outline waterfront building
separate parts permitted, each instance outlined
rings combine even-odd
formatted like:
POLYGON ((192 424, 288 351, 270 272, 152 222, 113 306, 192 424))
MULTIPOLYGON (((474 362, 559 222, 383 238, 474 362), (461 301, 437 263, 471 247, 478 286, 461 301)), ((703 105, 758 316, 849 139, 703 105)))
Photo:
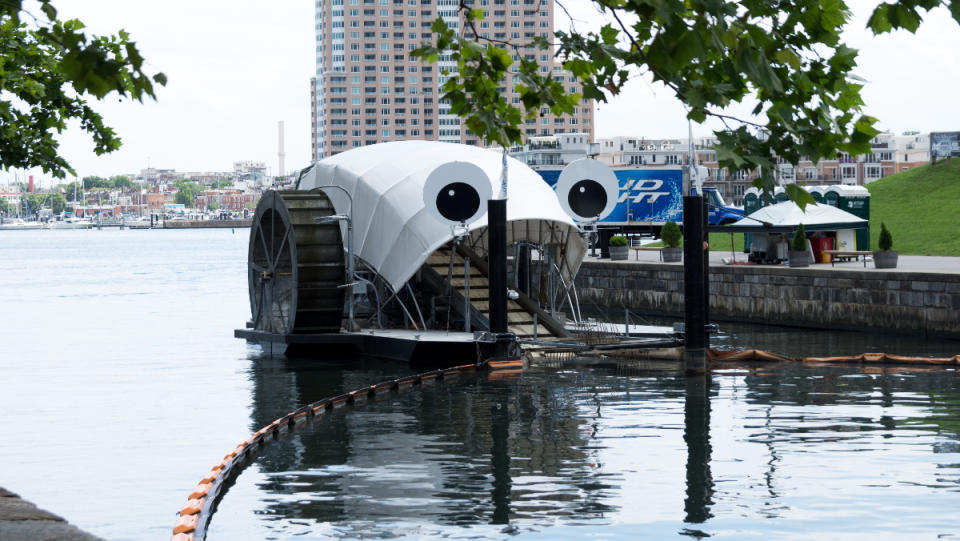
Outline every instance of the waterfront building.
MULTIPOLYGON (((612 167, 675 168, 689 163, 690 151, 689 139, 649 139, 642 137, 619 136, 591 142, 586 133, 571 133, 531 138, 525 144, 511 148, 511 155, 535 169, 561 167, 579 158, 592 157, 612 167)), ((714 137, 693 138, 697 164, 707 169, 707 176, 704 180, 705 184, 716 188, 718 192, 734 204, 741 205, 743 196, 757 175, 755 171, 738 171, 731 175, 717 164, 714 146, 717 142, 714 137)))
POLYGON ((930 133, 911 132, 906 132, 902 135, 893 137, 895 144, 895 153, 894 160, 896 164, 896 172, 901 172, 930 162, 930 133))
POLYGON ((523 145, 515 145, 510 150, 510 155, 532 167, 564 165, 581 158, 588 157, 596 157, 599 153, 599 144, 591 141, 590 134, 585 132, 572 132, 555 135, 529 137, 523 145))
POLYGON ((174 192, 162 191, 150 192, 145 196, 148 209, 153 210, 162 210, 167 203, 173 203, 174 192))
POLYGON ((267 167, 265 162, 258 161, 241 160, 243 161, 238 161, 233 164, 233 172, 237 175, 243 175, 252 174, 264 176, 267 174, 267 167))
POLYGON ((0 198, 6 201, 9 208, 14 209, 19 208, 21 197, 21 192, 17 186, 0 186, 0 198))
MULTIPOLYGON (((316 4, 316 77, 311 80, 312 153, 315 160, 349 149, 382 142, 412 139, 448 141, 475 145, 480 143, 439 98, 442 84, 455 75, 456 65, 448 56, 442 56, 437 64, 429 64, 410 57, 408 53, 434 38, 429 28, 438 16, 450 26, 468 37, 474 36, 464 25, 457 0, 327 0, 316 4)), ((550 0, 468 0, 467 4, 483 11, 483 20, 475 22, 481 38, 527 44, 513 53, 514 64, 511 68, 515 73, 522 58, 536 60, 541 74, 552 74, 573 92, 583 91, 579 84, 554 61, 552 52, 534 48, 531 43, 535 37, 553 37, 554 3, 550 0)), ((526 137, 547 136, 570 132, 585 132, 593 139, 593 103, 584 101, 571 115, 555 116, 546 110, 523 126, 526 137)), ((515 107, 523 108, 514 86, 519 82, 517 74, 503 80, 500 91, 515 107)))
POLYGON ((98 217, 103 218, 113 217, 120 214, 120 210, 117 206, 109 204, 98 204, 94 205, 87 205, 74 207, 74 214, 79 217, 92 218, 98 217))
POLYGON ((230 211, 241 211, 254 208, 262 195, 258 192, 248 192, 237 189, 225 189, 221 190, 206 190, 196 196, 194 203, 194 208, 201 209, 206 209, 215 208, 219 210, 230 211))
MULTIPOLYGON (((642 167, 646 168, 675 167, 690 164, 690 139, 658 139, 641 137, 621 136, 597 139, 595 143, 586 133, 569 133, 531 138, 524 144, 511 148, 510 154, 533 168, 563 166, 579 158, 590 157, 614 167, 642 167)), ((814 162, 803 156, 796 165, 777 157, 775 174, 779 185, 798 183, 817 185, 824 184, 863 185, 930 162, 929 133, 909 132, 899 136, 884 131, 871 141, 871 153, 853 156, 841 151, 837 157, 814 162)), ((693 138, 696 162, 707 170, 706 186, 714 187, 731 204, 742 206, 745 193, 759 175, 759 170, 728 171, 718 165, 714 148, 717 143, 715 136, 693 138)))
POLYGON ((177 173, 172 169, 161 169, 149 167, 140 171, 139 174, 134 175, 130 175, 131 179, 136 182, 155 184, 173 180, 177 173))

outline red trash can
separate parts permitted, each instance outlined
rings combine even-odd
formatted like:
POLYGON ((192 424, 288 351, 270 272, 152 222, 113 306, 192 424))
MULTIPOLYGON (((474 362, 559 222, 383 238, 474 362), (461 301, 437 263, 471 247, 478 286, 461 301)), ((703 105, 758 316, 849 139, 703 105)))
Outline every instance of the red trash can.
POLYGON ((814 261, 822 263, 830 263, 832 258, 830 254, 823 252, 826 250, 833 250, 833 237, 814 237, 810 239, 812 249, 814 253, 814 261))

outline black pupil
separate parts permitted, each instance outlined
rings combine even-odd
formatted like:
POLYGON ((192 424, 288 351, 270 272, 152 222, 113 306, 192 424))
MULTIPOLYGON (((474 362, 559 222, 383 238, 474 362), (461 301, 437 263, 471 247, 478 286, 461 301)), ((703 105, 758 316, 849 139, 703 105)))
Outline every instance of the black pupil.
POLYGON ((579 216, 587 218, 597 217, 603 211, 607 204, 607 195, 601 184, 591 179, 585 179, 574 184, 568 194, 568 200, 569 208, 579 216))
POLYGON ((439 192, 436 199, 436 203, 437 209, 443 217, 451 221, 455 221, 460 222, 465 221, 474 215, 479 208, 480 204, 479 194, 473 187, 468 184, 460 182, 454 182, 443 187, 439 192))

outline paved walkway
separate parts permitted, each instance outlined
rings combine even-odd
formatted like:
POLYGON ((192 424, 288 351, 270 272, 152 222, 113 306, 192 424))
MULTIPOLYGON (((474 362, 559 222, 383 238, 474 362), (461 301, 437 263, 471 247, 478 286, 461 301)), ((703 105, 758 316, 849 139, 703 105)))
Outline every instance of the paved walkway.
POLYGON ((69 524, 63 518, 41 509, 35 505, 0 487, 0 540, 47 541, 103 541, 101 538, 88 534, 69 524))
MULTIPOLYGON (((841 270, 848 271, 911 273, 927 273, 960 275, 960 257, 922 256, 900 255, 896 269, 874 269, 872 261, 868 261, 865 268, 862 260, 858 261, 838 262, 833 265, 829 264, 813 264, 806 268, 826 272, 841 270)), ((738 263, 747 261, 747 254, 740 252, 732 253, 728 251, 724 252, 710 251, 711 266, 725 266, 724 260, 735 259, 738 263)), ((651 263, 660 263, 659 252, 654 250, 635 251, 631 249, 628 262, 651 263)), ((610 263, 611 259, 603 259, 592 257, 588 254, 584 262, 591 262, 610 263)), ((774 265, 768 267, 788 267, 785 265, 774 265)), ((671 265, 681 265, 681 263, 667 263, 671 265)), ((623 261, 616 261, 615 263, 623 263, 623 261)))

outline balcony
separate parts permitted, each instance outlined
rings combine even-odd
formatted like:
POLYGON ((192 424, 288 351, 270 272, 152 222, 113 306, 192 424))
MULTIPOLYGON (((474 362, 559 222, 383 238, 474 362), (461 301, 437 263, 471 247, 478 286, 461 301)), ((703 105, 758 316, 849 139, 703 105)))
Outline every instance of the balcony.
POLYGON ((556 149, 560 149, 560 144, 556 141, 529 141, 526 146, 528 150, 556 149))
POLYGON ((559 155, 548 155, 546 156, 532 157, 525 160, 525 163, 530 166, 559 165, 566 165, 566 163, 561 160, 559 155))

